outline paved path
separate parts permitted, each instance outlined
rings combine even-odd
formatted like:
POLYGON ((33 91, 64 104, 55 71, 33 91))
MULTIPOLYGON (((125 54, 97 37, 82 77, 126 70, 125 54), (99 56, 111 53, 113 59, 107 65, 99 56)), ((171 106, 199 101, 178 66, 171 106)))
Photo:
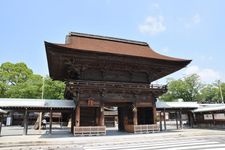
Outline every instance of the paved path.
POLYGON ((144 150, 155 149, 170 150, 203 149, 207 150, 210 149, 218 149, 224 150, 225 146, 225 130, 214 130, 192 129, 186 129, 173 132, 165 132, 149 134, 125 134, 105 136, 81 137, 74 137, 62 135, 39 135, 17 136, 6 136, 0 137, 0 149, 5 150, 13 149, 18 150, 34 150, 38 149, 49 150, 62 150, 66 149, 71 150, 114 150, 119 149, 128 150, 144 150))

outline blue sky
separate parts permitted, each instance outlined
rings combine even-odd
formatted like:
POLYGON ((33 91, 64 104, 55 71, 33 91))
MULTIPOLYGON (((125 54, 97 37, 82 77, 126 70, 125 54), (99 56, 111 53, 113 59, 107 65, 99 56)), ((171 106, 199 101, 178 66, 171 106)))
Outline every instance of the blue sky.
POLYGON ((51 0, 40 0, 36 1, 24 0, 5 0, 1 0, 0 5, 0 64, 7 61, 14 62, 24 62, 36 73, 44 75, 48 75, 48 69, 46 55, 44 45, 44 41, 60 43, 64 43, 65 39, 65 35, 72 31, 123 38, 148 42, 153 49, 158 52, 166 55, 193 60, 191 64, 178 72, 166 77, 181 78, 188 74, 195 73, 199 74, 203 82, 210 83, 218 79, 225 81, 225 15, 225 0, 219 0, 208 1, 204 0, 135 0, 71 0, 65 0, 61 1, 51 0))

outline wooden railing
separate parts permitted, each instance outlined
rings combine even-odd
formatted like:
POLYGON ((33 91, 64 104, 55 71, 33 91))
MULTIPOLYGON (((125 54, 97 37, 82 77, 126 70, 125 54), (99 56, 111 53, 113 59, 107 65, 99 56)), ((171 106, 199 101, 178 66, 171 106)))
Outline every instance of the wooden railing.
POLYGON ((159 126, 156 124, 147 124, 145 125, 127 125, 126 124, 125 129, 127 132, 138 133, 150 133, 159 132, 160 130, 159 126))
POLYGON ((104 126, 81 126, 79 127, 74 127, 74 135, 77 136, 81 136, 85 135, 89 136, 98 135, 106 135, 106 127, 104 126))

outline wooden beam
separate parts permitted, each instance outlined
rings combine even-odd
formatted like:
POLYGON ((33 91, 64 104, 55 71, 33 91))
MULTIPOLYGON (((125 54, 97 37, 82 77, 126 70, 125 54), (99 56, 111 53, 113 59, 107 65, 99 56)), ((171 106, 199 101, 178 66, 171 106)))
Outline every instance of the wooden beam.
POLYGON ((71 133, 74 134, 74 130, 75 122, 75 109, 72 110, 71 121, 71 133))
POLYGON ((181 130, 183 128, 182 117, 182 109, 180 109, 179 113, 180 125, 181 130))
POLYGON ((99 124, 100 126, 104 126, 104 105, 105 104, 101 103, 100 111, 99 124))
POLYGON ((160 116, 159 114, 160 120, 160 131, 162 131, 162 116, 161 111, 159 112, 160 116))
POLYGON ((133 112, 133 125, 138 125, 137 111, 137 108, 135 102, 134 104, 133 107, 134 105, 133 112))
POLYGON ((214 127, 216 123, 215 124, 215 119, 214 112, 212 112, 213 124, 214 127))
POLYGON ((38 126, 39 132, 41 130, 42 126, 42 111, 41 113, 40 111, 39 116, 38 122, 39 120, 38 124, 38 126))
POLYGON ((50 115, 49 128, 49 134, 52 134, 52 107, 50 110, 50 115))
POLYGON ((178 122, 178 117, 177 113, 179 112, 175 111, 176 123, 176 128, 179 129, 178 122))
POLYGON ((27 135, 28 127, 28 112, 26 107, 24 114, 24 124, 23 135, 27 135))
POLYGON ((80 105, 78 101, 76 108, 76 118, 75 116, 76 119, 75 126, 78 127, 80 126, 80 105))
POLYGON ((164 108, 163 114, 164 118, 164 130, 166 131, 167 130, 166 125, 166 114, 165 116, 166 112, 165 114, 166 109, 164 108))
POLYGON ((3 119, 3 115, 0 115, 0 136, 1 138, 2 125, 3 119))
POLYGON ((156 124, 156 108, 154 104, 152 108, 153 110, 153 114, 152 112, 153 118, 153 124, 156 124))

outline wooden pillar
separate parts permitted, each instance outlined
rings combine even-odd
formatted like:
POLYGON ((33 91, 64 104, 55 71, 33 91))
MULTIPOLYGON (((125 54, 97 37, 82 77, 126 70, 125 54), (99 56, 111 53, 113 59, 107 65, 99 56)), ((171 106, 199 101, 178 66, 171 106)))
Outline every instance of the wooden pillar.
POLYGON ((71 133, 74 134, 74 130, 75 122, 75 109, 72 110, 71 119, 71 133))
POLYGON ((157 122, 157 118, 156 120, 157 116, 156 107, 155 104, 152 108, 153 110, 153 114, 152 112, 153 116, 153 124, 156 124, 157 122))
POLYGON ((100 111, 99 122, 99 126, 104 126, 104 106, 103 102, 101 102, 100 107, 100 111))
POLYGON ((178 130, 179 129, 178 124, 178 118, 177 111, 175 111, 176 122, 176 126, 178 130))
POLYGON ((27 135, 28 127, 28 112, 26 107, 24 114, 24 124, 23 135, 27 135))
POLYGON ((42 112, 40 112, 39 115, 38 123, 38 127, 39 131, 41 130, 42 126, 42 112))
POLYGON ((0 136, 1 138, 2 125, 3 119, 3 115, 0 115, 0 136))
POLYGON ((193 128, 194 121, 193 114, 194 113, 190 112, 190 127, 193 128))
POLYGON ((213 124, 214 127, 216 123, 215 122, 214 112, 212 112, 213 124))
POLYGON ((159 112, 160 124, 160 131, 162 131, 162 118, 161 111, 159 112))
POLYGON ((77 102, 76 111, 76 117, 75 115, 76 122, 75 123, 76 127, 79 127, 80 125, 80 106, 79 102, 77 102))
POLYGON ((137 109, 136 104, 133 104, 134 108, 133 109, 133 125, 138 125, 137 111, 137 109))
POLYGON ((188 127, 191 127, 191 122, 190 113, 188 111, 187 115, 188 119, 188 125, 187 123, 188 127))
POLYGON ((182 109, 180 109, 179 113, 180 125, 181 130, 183 128, 182 119, 182 109))
POLYGON ((49 134, 52 134, 52 108, 50 108, 50 114, 49 127, 49 134))
POLYGON ((166 112, 165 107, 163 112, 164 120, 164 130, 166 131, 167 130, 166 125, 166 115, 165 110, 166 112))

